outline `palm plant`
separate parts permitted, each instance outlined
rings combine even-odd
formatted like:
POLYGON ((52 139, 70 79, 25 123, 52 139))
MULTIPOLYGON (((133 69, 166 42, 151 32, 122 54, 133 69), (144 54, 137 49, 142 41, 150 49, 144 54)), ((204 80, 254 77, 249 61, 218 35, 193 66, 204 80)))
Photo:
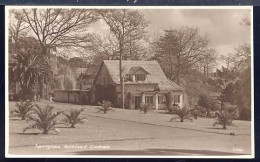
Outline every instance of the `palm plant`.
POLYGON ((75 125, 81 123, 79 124, 83 124, 86 119, 85 117, 81 117, 80 114, 85 110, 83 109, 78 110, 76 109, 71 109, 69 113, 67 113, 63 112, 63 113, 65 116, 65 118, 61 121, 64 122, 70 125, 71 128, 75 128, 75 125))
POLYGON ((32 87, 40 83, 46 82, 50 82, 52 79, 52 73, 51 68, 47 60, 42 56, 38 54, 32 53, 34 54, 26 53, 26 54, 21 52, 21 53, 11 56, 14 61, 14 62, 10 67, 9 69, 12 74, 12 76, 14 76, 13 80, 19 82, 20 86, 21 86, 21 90, 23 94, 27 94, 31 93, 32 87))
POLYGON ((191 112, 192 110, 187 108, 185 105, 183 108, 178 107, 180 106, 174 106, 176 107, 172 108, 172 113, 174 116, 169 120, 172 121, 176 119, 180 119, 180 122, 184 122, 184 120, 188 120, 192 121, 191 112))
POLYGON ((33 107, 34 106, 31 101, 27 100, 26 101, 22 101, 16 102, 16 104, 15 105, 17 109, 16 109, 11 113, 14 113, 15 116, 21 117, 22 120, 25 120, 28 115, 30 114, 33 107))
POLYGON ((37 105, 35 105, 36 108, 32 110, 33 112, 33 114, 30 114, 28 117, 28 121, 29 121, 33 122, 28 126, 24 128, 23 132, 24 132, 30 129, 38 129, 42 131, 44 135, 45 134, 49 134, 47 133, 51 130, 55 130, 55 126, 61 123, 54 119, 64 111, 60 111, 53 113, 53 111, 54 107, 52 106, 47 105, 46 107, 41 107, 37 105))
POLYGON ((151 104, 143 103, 141 103, 140 106, 140 111, 143 111, 144 113, 145 114, 152 109, 152 108, 151 104))
POLYGON ((236 111, 230 112, 226 109, 221 109, 223 110, 220 110, 215 113, 217 117, 215 123, 214 121, 213 126, 220 125, 224 128, 222 129, 227 129, 227 126, 234 126, 233 123, 232 123, 235 116, 236 111))
POLYGON ((98 113, 99 112, 107 113, 109 111, 113 111, 112 107, 112 103, 109 101, 103 100, 101 104, 100 101, 98 104, 102 106, 97 108, 98 109, 98 113))

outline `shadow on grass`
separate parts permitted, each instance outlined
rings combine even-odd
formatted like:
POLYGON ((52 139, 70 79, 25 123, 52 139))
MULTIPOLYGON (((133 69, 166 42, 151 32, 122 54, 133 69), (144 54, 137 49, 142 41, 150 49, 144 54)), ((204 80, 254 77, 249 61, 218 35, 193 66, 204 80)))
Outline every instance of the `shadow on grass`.
POLYGON ((30 133, 14 133, 14 134, 27 136, 32 135, 44 135, 42 136, 51 135, 59 135, 59 134, 51 132, 50 132, 47 134, 45 134, 37 132, 38 133, 32 132, 28 132, 30 133))
POLYGON ((171 115, 173 113, 161 111, 157 113, 162 114, 167 114, 171 115))
POLYGON ((85 151, 75 152, 76 155, 149 155, 156 156, 167 155, 171 156, 178 155, 188 155, 186 156, 195 155, 206 155, 210 156, 219 155, 246 155, 244 154, 240 154, 225 152, 218 151, 204 150, 197 150, 179 149, 147 149, 145 150, 109 150, 91 151, 85 151))
POLYGON ((217 127, 208 127, 205 129, 212 129, 221 130, 225 130, 225 129, 217 127))
POLYGON ((38 135, 43 133, 17 133, 15 134, 22 135, 38 135))

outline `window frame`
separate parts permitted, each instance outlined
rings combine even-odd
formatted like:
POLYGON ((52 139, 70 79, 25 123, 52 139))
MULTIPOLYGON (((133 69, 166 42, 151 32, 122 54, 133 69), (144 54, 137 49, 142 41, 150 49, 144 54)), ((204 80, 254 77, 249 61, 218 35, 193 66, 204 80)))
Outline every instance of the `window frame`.
POLYGON ((180 103, 180 99, 181 95, 174 95, 174 100, 173 98, 174 103, 180 103), (176 99, 176 97, 177 97, 177 98, 176 99))
POLYGON ((163 95, 158 95, 158 104, 165 104, 167 102, 165 101, 166 99, 165 95, 161 94, 163 95))
POLYGON ((135 79, 136 83, 138 81, 145 81, 146 79, 146 74, 135 74, 135 79), (141 77, 143 80, 140 80, 141 77))
POLYGON ((145 96, 145 103, 148 104, 153 104, 154 102, 153 96, 145 96))

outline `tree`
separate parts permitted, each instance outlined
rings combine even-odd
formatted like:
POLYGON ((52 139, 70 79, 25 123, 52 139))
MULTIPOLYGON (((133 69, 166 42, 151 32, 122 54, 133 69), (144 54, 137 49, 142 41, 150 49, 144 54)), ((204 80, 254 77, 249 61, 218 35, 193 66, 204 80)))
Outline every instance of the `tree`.
MULTIPOLYGON (((20 92, 23 96, 28 95, 32 95, 32 89, 40 83, 51 83, 52 81, 52 73, 50 65, 48 63, 45 58, 39 55, 38 44, 35 40, 34 38, 19 39, 19 45, 20 47, 16 49, 17 54, 12 54, 10 57, 13 61, 9 68, 9 72, 13 78, 14 83, 15 82, 19 82, 21 88, 21 92, 20 92)), ((37 91, 37 86, 36 89, 37 91)))
POLYGON ((210 111, 214 111, 218 109, 216 101, 211 98, 207 95, 205 94, 203 94, 199 96, 198 105, 203 107, 206 111, 207 112, 206 116, 209 117, 210 115, 210 111))
POLYGON ((100 66, 103 60, 118 60, 120 56, 119 57, 118 43, 115 37, 112 36, 114 35, 102 36, 98 35, 94 35, 92 41, 92 47, 90 48, 90 52, 93 53, 89 56, 88 57, 89 61, 89 65, 91 65, 98 69, 100 66))
POLYGON ((239 80, 238 81, 235 85, 236 90, 235 93, 234 102, 238 107, 240 110, 240 118, 244 120, 250 120, 251 118, 251 49, 249 44, 244 44, 239 46, 235 49, 235 53, 234 53, 236 57, 234 70, 238 72, 238 76, 239 80))
POLYGON ((228 69, 233 68, 233 65, 235 61, 235 58, 233 54, 231 53, 226 54, 228 55, 222 55, 220 56, 220 60, 221 60, 226 64, 226 68, 228 69))
POLYGON ((97 12, 110 28, 111 33, 115 36, 118 45, 119 61, 120 82, 121 88, 121 104, 123 109, 124 107, 124 91, 123 84, 122 65, 122 60, 125 55, 125 48, 128 43, 142 39, 144 35, 145 31, 145 29, 148 25, 148 23, 140 12, 136 10, 129 10, 123 9, 121 10, 98 10, 97 12))
POLYGON ((99 112, 103 112, 105 114, 109 111, 113 111, 112 107, 112 103, 109 101, 103 100, 102 103, 97 103, 102 107, 97 107, 98 111, 99 112))
POLYGON ((191 111, 192 113, 192 109, 190 109, 185 106, 182 108, 178 107, 180 106, 176 106, 172 108, 172 113, 174 116, 169 120, 172 121, 176 119, 178 119, 181 121, 179 122, 184 122, 184 120, 188 120, 193 121, 191 111))
POLYGON ((235 65, 235 67, 234 65, 235 70, 240 71, 240 72, 247 69, 251 67, 251 48, 249 44, 247 43, 240 45, 236 48, 235 49, 234 55, 235 57, 234 61, 235 65))
POLYGON ((172 29, 164 31, 164 35, 160 36, 154 43, 155 49, 155 57, 158 61, 163 69, 168 78, 175 81, 179 84, 179 80, 182 75, 186 73, 189 68, 200 61, 204 58, 205 53, 209 52, 209 41, 207 36, 201 36, 198 29, 199 28, 183 27, 179 29, 172 29))
POLYGON ((72 109, 67 113, 63 112, 63 115, 66 117, 61 121, 68 125, 70 125, 70 128, 75 128, 75 125, 78 124, 83 124, 85 119, 86 121, 87 119, 86 117, 82 117, 81 115, 84 110, 85 109, 79 109, 81 110, 76 109, 72 109))
POLYGON ((9 25, 9 45, 9 52, 12 53, 17 53, 17 51, 21 48, 22 48, 21 44, 22 42, 21 40, 25 38, 27 35, 29 28, 29 27, 24 20, 23 14, 14 10, 10 10, 12 14, 11 15, 9 25))
POLYGON ((63 49, 73 49, 73 47, 84 47, 88 46, 86 44, 90 42, 89 35, 86 31, 87 27, 92 23, 96 22, 99 19, 94 14, 93 10, 79 9, 52 9, 48 8, 46 9, 23 9, 21 13, 23 15, 23 19, 30 28, 32 32, 37 39, 41 47, 41 54, 46 56, 48 49, 54 49, 58 48, 63 49))
POLYGON ((235 71, 222 67, 222 70, 217 69, 215 76, 215 77, 210 78, 208 79, 208 83, 213 87, 215 92, 219 93, 220 96, 218 98, 221 104, 221 109, 222 111, 225 107, 225 103, 228 102, 232 103, 233 99, 234 91, 234 87, 233 85, 237 82, 238 78, 236 73, 235 72, 235 71))
POLYGON ((209 73, 213 68, 216 63, 216 51, 213 49, 208 50, 204 55, 204 58, 200 61, 198 62, 198 66, 200 66, 202 68, 204 80, 202 81, 204 81, 210 76, 208 75, 209 73))
POLYGON ((25 120, 28 115, 30 115, 30 113, 34 105, 33 106, 32 102, 27 100, 28 101, 22 101, 16 102, 15 106, 17 107, 15 108, 18 108, 13 111, 15 114, 16 115, 19 117, 21 117, 21 120, 25 120))
POLYGON ((234 124, 232 123, 235 116, 235 112, 230 112, 226 109, 222 110, 218 110, 220 111, 216 112, 216 116, 217 116, 216 120, 213 124, 213 126, 220 125, 221 125, 223 129, 226 129, 228 125, 229 126, 234 126, 234 124))
MULTIPOLYGON (((97 21, 98 17, 94 14, 93 10, 75 9, 48 9, 33 9, 13 10, 9 11, 12 18, 10 24, 10 35, 15 44, 16 49, 15 53, 23 48, 18 41, 22 36, 27 39, 28 35, 36 40, 34 44, 37 43, 37 48, 38 52, 33 55, 37 55, 38 60, 42 60, 46 66, 50 66, 50 55, 52 50, 57 52, 63 51, 63 53, 68 52, 75 51, 75 48, 86 48, 90 41, 89 34, 85 31, 88 25, 97 21)), ((43 86, 43 82, 38 82, 40 87, 40 91, 43 92, 43 86)), ((52 74, 50 74, 49 78, 53 78, 52 74)), ((50 82, 44 82, 49 85, 50 82)), ((52 69, 47 68, 52 72, 52 69)), ((41 64, 41 61, 37 62, 41 64)), ((39 66, 36 63, 35 66, 39 66)))
POLYGON ((55 127, 56 125, 63 124, 61 122, 56 120, 57 116, 58 116, 64 111, 60 111, 53 113, 54 107, 49 105, 47 105, 44 107, 42 107, 36 104, 35 107, 30 115, 28 115, 28 121, 30 122, 29 126, 28 126, 23 129, 23 133, 24 133, 28 130, 33 129, 38 129, 42 131, 44 135, 45 134, 49 134, 47 133, 51 130, 55 130, 53 131, 57 132, 57 130, 55 127))

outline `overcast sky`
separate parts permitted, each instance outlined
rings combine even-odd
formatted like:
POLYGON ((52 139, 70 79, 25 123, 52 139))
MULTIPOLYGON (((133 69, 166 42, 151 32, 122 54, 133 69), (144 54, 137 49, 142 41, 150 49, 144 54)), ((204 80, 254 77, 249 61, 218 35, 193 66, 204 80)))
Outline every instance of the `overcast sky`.
MULTIPOLYGON (((198 27, 201 34, 207 34, 210 40, 212 45, 217 51, 218 55, 225 54, 233 52, 234 48, 241 44, 245 43, 250 43, 250 27, 241 25, 242 18, 248 17, 250 20, 250 10, 244 9, 181 9, 144 9, 140 10, 144 15, 146 19, 150 22, 148 29, 149 33, 152 35, 155 33, 161 33, 165 29, 171 29, 179 28, 182 26, 187 26, 198 27)), ((105 24, 101 23, 94 26, 94 31, 99 33, 106 33, 109 29, 105 24)))

